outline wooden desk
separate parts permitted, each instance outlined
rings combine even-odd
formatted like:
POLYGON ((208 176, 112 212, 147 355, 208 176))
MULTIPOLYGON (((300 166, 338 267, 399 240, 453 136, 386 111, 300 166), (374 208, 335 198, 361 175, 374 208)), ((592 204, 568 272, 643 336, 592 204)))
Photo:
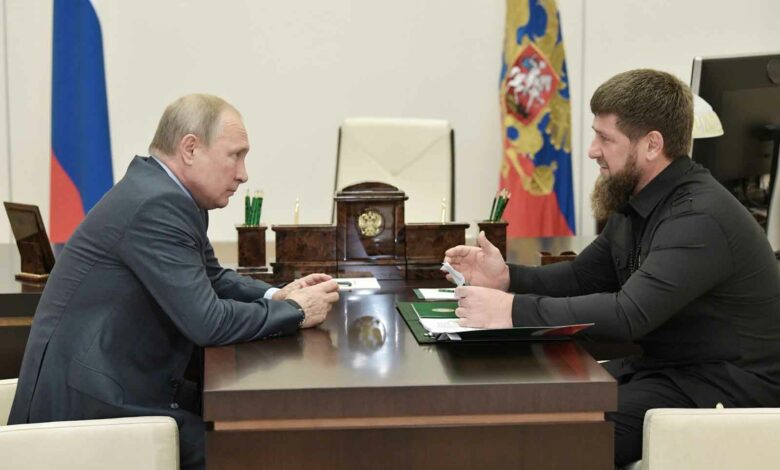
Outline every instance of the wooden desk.
MULTIPOLYGON (((20 269, 19 255, 15 244, 0 244, 0 379, 17 377, 29 331, 29 327, 43 289, 42 285, 25 284, 15 280, 13 275, 20 269)), ((558 253, 567 250, 581 251, 594 237, 555 237, 551 238, 529 238, 509 239, 508 244, 508 261, 515 263, 533 265, 538 264, 538 252, 542 250, 558 253)), ((214 242, 214 247, 218 258, 228 265, 235 265, 237 254, 236 244, 229 242, 214 242)), ((588 348, 600 358, 617 357, 611 350, 607 354, 596 352, 590 344, 588 348)), ((274 245, 270 243, 267 252, 270 261, 274 259, 274 245)), ((59 254, 62 245, 54 245, 55 256, 59 254)))
POLYGON ((211 427, 207 434, 207 464, 209 469, 255 468, 304 469, 460 468, 595 469, 611 468, 613 460, 612 425, 604 421, 604 411, 615 410, 617 389, 614 380, 575 342, 418 345, 394 307, 394 300, 412 298, 406 281, 385 281, 379 295, 344 294, 335 310, 322 327, 303 331, 294 336, 205 350, 204 419, 211 427))
MULTIPOLYGON (((34 312, 43 289, 42 285, 26 284, 15 280, 14 275, 19 269, 19 255, 15 244, 0 243, 0 319, 5 318, 5 322, 18 321, 20 319, 8 320, 8 317, 29 317, 24 319, 29 323, 34 312)), ((509 262, 530 265, 537 265, 539 261, 538 251, 548 251, 556 253, 568 250, 579 252, 593 240, 596 236, 582 237, 519 238, 509 239, 507 258, 509 262)), ((237 250, 235 242, 215 242, 213 246, 218 257, 227 267, 235 267, 237 256, 237 250)), ((273 243, 269 243, 267 249, 268 260, 273 262, 275 253, 273 243)), ((62 245, 54 245, 55 256, 59 254, 62 245)))
MULTIPOLYGON (((344 296, 338 308, 322 328, 304 331, 295 336, 207 350, 204 419, 214 424, 207 439, 210 468, 305 468, 534 468, 612 468, 612 427, 603 421, 603 412, 616 408, 616 383, 575 343, 541 343, 457 344, 442 346, 419 346, 393 308, 394 297, 408 298, 408 289, 385 282, 389 288, 380 295, 344 296)), ((13 281, 19 263, 15 245, 0 244, 0 319, 31 321, 43 288, 13 281)), ((16 377, 30 327, 25 326, 0 327, 0 378, 16 377)), ((539 249, 558 252, 568 249, 580 251, 585 244, 577 239, 521 239, 509 241, 509 260, 535 265, 539 249)))

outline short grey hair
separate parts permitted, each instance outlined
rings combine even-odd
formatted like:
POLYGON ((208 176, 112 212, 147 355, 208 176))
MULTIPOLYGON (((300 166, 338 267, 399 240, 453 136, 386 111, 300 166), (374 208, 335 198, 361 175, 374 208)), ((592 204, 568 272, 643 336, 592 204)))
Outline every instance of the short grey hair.
POLYGON ((153 139, 149 147, 149 152, 155 156, 166 155, 170 156, 174 154, 182 138, 188 134, 192 134, 203 140, 206 145, 210 145, 220 123, 220 117, 223 111, 231 110, 241 115, 233 106, 217 96, 206 94, 192 94, 181 97, 169 105, 165 110, 161 118, 153 139))

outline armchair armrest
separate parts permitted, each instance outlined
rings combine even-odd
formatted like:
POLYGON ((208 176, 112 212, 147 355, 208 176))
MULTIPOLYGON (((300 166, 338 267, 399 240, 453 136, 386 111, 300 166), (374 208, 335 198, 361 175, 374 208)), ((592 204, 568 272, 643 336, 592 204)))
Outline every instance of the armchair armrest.
POLYGON ((644 421, 642 467, 645 470, 707 469, 764 468, 772 462, 780 462, 780 447, 776 445, 780 438, 780 408, 732 408, 728 409, 653 409, 647 412, 644 421))
POLYGON ((3 463, 3 468, 28 470, 56 468, 61 469, 139 469, 170 470, 179 468, 179 453, 178 430, 175 420, 169 417, 147 416, 140 417, 42 423, 4 426, 0 426, 0 453, 3 463))
POLYGON ((14 398, 17 384, 17 379, 0 379, 0 426, 4 426, 6 424, 14 398))

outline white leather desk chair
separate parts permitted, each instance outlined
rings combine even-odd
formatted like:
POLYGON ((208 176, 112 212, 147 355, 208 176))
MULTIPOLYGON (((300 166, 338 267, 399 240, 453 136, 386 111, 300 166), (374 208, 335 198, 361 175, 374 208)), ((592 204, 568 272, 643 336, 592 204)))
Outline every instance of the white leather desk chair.
POLYGON ((777 468, 780 457, 780 408, 682 409, 660 408, 647 411, 644 419, 642 460, 623 468, 623 470, 724 470, 777 468))
POLYGON ((40 470, 49 469, 68 470, 72 469, 87 470, 174 470, 179 468, 178 429, 175 420, 169 417, 156 416, 11 425, 6 425, 16 388, 17 379, 0 380, 0 466, 5 470, 40 470))
POLYGON ((340 128, 336 168, 335 191, 339 191, 346 186, 363 181, 378 181, 390 184, 404 191, 410 197, 405 209, 405 222, 440 222, 442 198, 446 199, 446 217, 449 222, 454 218, 454 132, 447 121, 430 119, 372 118, 347 118, 340 128))

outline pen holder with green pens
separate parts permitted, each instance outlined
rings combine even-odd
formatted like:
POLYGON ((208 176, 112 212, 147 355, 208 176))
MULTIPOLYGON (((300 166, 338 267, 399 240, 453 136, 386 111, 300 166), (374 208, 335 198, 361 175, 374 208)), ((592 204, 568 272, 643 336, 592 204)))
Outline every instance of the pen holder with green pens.
POLYGON ((247 191, 245 198, 245 215, 244 226, 259 226, 263 202, 263 191, 255 191, 255 195, 250 197, 250 191, 247 191))
POLYGON ((502 219, 503 214, 511 198, 511 194, 505 189, 501 189, 494 198, 488 220, 478 222, 479 231, 484 231, 487 239, 498 248, 506 261, 507 254, 507 227, 508 223, 502 219))
POLYGON ((251 198, 248 190, 245 199, 245 217, 244 224, 235 226, 238 232, 238 266, 245 268, 258 268, 255 270, 267 270, 266 263, 266 241, 265 234, 268 227, 260 224, 260 218, 262 209, 263 197, 262 192, 256 192, 251 198))

